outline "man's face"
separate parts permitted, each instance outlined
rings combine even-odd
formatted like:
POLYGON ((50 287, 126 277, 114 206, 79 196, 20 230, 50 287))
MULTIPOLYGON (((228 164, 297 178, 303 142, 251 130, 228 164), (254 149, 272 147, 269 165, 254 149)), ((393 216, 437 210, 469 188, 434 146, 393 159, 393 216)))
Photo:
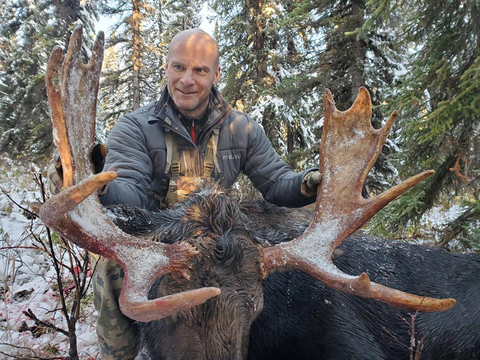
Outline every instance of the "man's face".
POLYGON ((205 34, 191 34, 190 36, 172 40, 170 47, 166 67, 167 86, 169 93, 178 109, 184 116, 198 118, 202 116, 208 106, 209 98, 212 86, 216 84, 220 75, 220 68, 218 65, 218 51, 216 46, 212 39, 205 34))

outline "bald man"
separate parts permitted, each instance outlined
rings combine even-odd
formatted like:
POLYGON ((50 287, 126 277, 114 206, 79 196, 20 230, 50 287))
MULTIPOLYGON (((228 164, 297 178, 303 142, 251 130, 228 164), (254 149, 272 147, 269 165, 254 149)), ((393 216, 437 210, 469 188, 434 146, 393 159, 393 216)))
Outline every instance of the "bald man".
POLYGON ((189 118, 198 119, 202 117, 206 110, 209 102, 212 86, 217 84, 220 76, 219 57, 219 52, 217 44, 209 35, 198 29, 184 31, 178 34, 174 37, 170 45, 165 70, 168 81, 167 86, 168 91, 178 111, 183 115, 189 118))
MULTIPOLYGON (((171 41, 165 68, 167 83, 160 99, 122 117, 112 130, 107 143, 109 150, 104 169, 117 171, 119 177, 111 183, 99 198, 104 205, 123 203, 155 211, 165 209, 180 201, 191 188, 182 186, 200 178, 206 181, 213 181, 230 188, 241 172, 247 175, 266 200, 279 206, 300 207, 314 202, 317 186, 322 176, 314 168, 298 174, 290 169, 275 152, 261 127, 247 115, 230 107, 215 87, 220 77, 219 50, 216 41, 206 33, 197 28, 178 33, 171 41)), ((111 260, 101 259, 98 264, 94 282, 94 302, 99 314, 97 330, 103 360, 112 359, 132 359, 135 355, 138 342, 138 330, 131 320, 122 315, 118 307, 118 298, 123 280, 123 270, 111 260)))

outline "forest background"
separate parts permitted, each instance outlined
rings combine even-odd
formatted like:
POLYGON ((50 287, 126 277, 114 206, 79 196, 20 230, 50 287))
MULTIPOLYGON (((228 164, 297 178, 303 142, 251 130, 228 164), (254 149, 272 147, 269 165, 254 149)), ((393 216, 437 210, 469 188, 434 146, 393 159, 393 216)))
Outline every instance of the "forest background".
MULTIPOLYGON (((98 140, 104 142, 118 117, 158 98, 164 86, 164 64, 168 44, 173 35, 184 29, 201 26, 208 20, 208 30, 220 45, 222 74, 219 87, 228 101, 260 123, 280 155, 295 171, 316 165, 323 122, 323 94, 325 87, 332 91, 338 109, 345 110, 352 104, 360 86, 365 86, 373 97, 373 127, 380 127, 394 110, 399 110, 399 116, 385 147, 368 179, 369 190, 374 195, 425 169, 435 169, 434 175, 388 206, 369 223, 368 230, 375 235, 414 240, 420 238, 451 250, 478 251, 480 247, 480 136, 480 0, 167 0, 11 0, 0 2, 0 167, 4 192, 17 192, 23 180, 33 165, 38 173, 44 173, 54 149, 44 79, 48 56, 55 45, 66 47, 71 32, 78 23, 84 26, 84 55, 87 59, 97 28, 106 26, 106 49, 98 103, 98 140), (17 182, 13 187, 6 186, 6 181, 17 182)), ((12 213, 12 205, 2 202, 1 215, 8 218, 12 213)), ((243 179, 240 184, 242 191, 251 192, 251 186, 243 179)), ((7 231, 0 226, 0 240, 6 241, 7 231)))
POLYGON ((480 207, 479 195, 480 131, 480 67, 479 40, 480 6, 478 0, 334 0, 211 0, 207 3, 200 1, 147 0, 83 1, 15 0, 0 4, 0 153, 12 159, 35 161, 42 169, 51 157, 53 146, 44 80, 45 63, 54 45, 65 46, 75 24, 84 24, 85 56, 94 38, 96 24, 107 19, 111 24, 106 33, 107 45, 98 108, 99 138, 104 141, 109 131, 120 116, 158 98, 164 84, 164 62, 169 40, 177 31, 201 25, 201 8, 209 7, 211 29, 220 46, 222 74, 219 86, 229 102, 261 123, 279 154, 297 171, 316 164, 323 119, 322 96, 325 87, 333 92, 338 109, 347 110, 361 86, 366 86, 372 96, 374 107, 373 125, 379 127, 393 110, 399 110, 399 117, 387 144, 368 181, 371 192, 375 194, 407 177, 426 169, 434 169, 437 173, 379 214, 370 226, 376 234, 398 238, 417 236, 419 219, 434 207, 446 210, 456 205, 455 217, 450 216, 441 229, 435 229, 436 242, 445 245, 455 238, 463 248, 477 247, 480 241, 478 226, 480 207))

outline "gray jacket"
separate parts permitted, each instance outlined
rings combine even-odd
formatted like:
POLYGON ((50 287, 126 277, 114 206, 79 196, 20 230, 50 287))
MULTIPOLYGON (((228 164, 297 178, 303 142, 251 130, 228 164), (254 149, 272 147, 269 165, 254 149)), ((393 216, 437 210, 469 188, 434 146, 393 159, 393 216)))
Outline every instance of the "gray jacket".
POLYGON ((299 174, 292 171, 285 162, 280 159, 260 126, 247 115, 230 107, 216 89, 212 89, 210 100, 210 116, 197 139, 197 146, 193 141, 172 106, 166 87, 160 100, 149 104, 121 118, 111 131, 107 144, 109 149, 104 170, 114 170, 118 172, 118 178, 111 183, 106 192, 100 198, 104 205, 123 203, 152 210, 159 210, 159 201, 152 196, 153 193, 165 195, 165 179, 166 153, 165 132, 174 131, 179 153, 188 151, 191 159, 198 165, 202 164, 208 142, 213 131, 219 131, 217 155, 217 161, 219 168, 214 170, 213 176, 223 187, 231 187, 242 170, 247 175, 266 200, 279 206, 298 207, 315 202, 315 197, 307 198, 301 194, 301 182, 308 170, 299 174))

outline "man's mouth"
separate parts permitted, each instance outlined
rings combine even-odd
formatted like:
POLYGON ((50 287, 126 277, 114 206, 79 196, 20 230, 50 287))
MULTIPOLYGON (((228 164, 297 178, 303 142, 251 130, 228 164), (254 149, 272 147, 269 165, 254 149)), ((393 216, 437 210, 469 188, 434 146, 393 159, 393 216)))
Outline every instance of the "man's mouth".
POLYGON ((177 89, 179 92, 185 95, 191 95, 196 94, 196 91, 191 91, 179 89, 177 89))

